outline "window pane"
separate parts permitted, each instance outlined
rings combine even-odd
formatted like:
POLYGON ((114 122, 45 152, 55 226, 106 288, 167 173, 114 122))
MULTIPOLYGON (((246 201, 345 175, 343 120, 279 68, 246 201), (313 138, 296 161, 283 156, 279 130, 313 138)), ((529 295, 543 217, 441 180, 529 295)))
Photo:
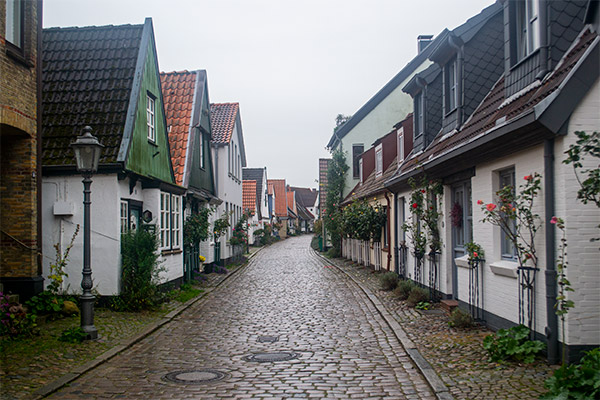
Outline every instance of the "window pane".
POLYGON ((23 6, 23 0, 7 0, 6 7, 6 40, 18 47, 22 47, 22 28, 23 6))
MULTIPOLYGON (((517 254, 516 249, 511 240, 509 235, 502 230, 501 237, 501 249, 503 258, 514 259, 517 254)), ((508 186, 512 187, 513 195, 515 190, 515 172, 513 168, 508 170, 502 171, 499 173, 500 181, 500 189, 508 186)), ((507 221, 507 225, 511 226, 511 231, 514 233, 516 230, 516 222, 513 218, 507 221)), ((509 217, 505 217, 506 220, 509 217)))

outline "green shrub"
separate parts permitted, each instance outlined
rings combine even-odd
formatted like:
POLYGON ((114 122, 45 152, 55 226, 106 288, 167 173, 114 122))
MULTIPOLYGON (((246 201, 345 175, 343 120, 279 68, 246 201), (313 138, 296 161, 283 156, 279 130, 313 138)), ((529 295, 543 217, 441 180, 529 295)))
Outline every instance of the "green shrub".
POLYGON ((463 328, 468 328, 474 325, 474 321, 472 316, 468 313, 459 308, 456 308, 451 312, 448 323, 450 327, 463 328))
POLYGON ((25 303, 29 311, 37 315, 50 315, 52 316, 61 313, 64 300, 59 296, 56 295, 49 291, 43 291, 30 299, 25 303))
POLYGON ((387 272, 382 275, 381 275, 379 279, 381 288, 385 291, 389 291, 393 290, 397 287, 399 279, 398 275, 396 273, 392 272, 387 272))
POLYGON ((537 340, 529 341, 529 329, 523 325, 519 325, 507 329, 501 329, 494 335, 489 335, 484 338, 483 347, 487 350, 490 357, 490 361, 495 362, 513 359, 512 360, 528 364, 533 362, 537 354, 545 348, 545 344, 537 340))
POLYGON ((82 327, 75 327, 64 330, 58 340, 63 342, 74 343, 81 343, 87 338, 87 333, 80 328, 82 327))
POLYGON ((400 280, 398 283, 397 287, 394 291, 394 295, 399 299, 402 300, 406 300, 408 297, 411 291, 415 286, 413 282, 409 280, 400 280))
POLYGON ((407 298, 407 303, 410 307, 414 307, 419 303, 429 301, 429 297, 430 297, 429 293, 426 289, 416 286, 414 286, 411 290, 408 297, 407 298))
POLYGON ((321 237, 320 235, 314 235, 311 240, 311 248, 315 250, 315 251, 319 251, 320 250, 319 245, 319 241, 321 237))
POLYGON ((596 399, 600 398, 600 348, 595 348, 585 354, 580 363, 572 365, 564 364, 554 372, 553 376, 549 378, 545 381, 545 387, 550 391, 541 397, 542 400, 561 399, 569 400, 572 399, 596 399))
POLYGON ((1 292, 0 293, 0 336, 6 336, 10 338, 15 338, 25 336, 31 336, 39 333, 36 323, 36 315, 26 310, 20 303, 11 301, 9 297, 1 292))
POLYGON ((121 294, 112 303, 112 308, 123 311, 138 311, 144 309, 154 309, 164 300, 164 296, 158 289, 158 275, 164 269, 160 267, 158 259, 158 239, 155 232, 143 229, 122 234, 121 250, 122 254, 122 279, 121 294))
POLYGON ((339 258, 341 255, 340 249, 335 247, 331 247, 326 253, 326 257, 331 258, 339 258))
POLYGON ((415 309, 422 310, 430 310, 432 306, 432 305, 430 302, 426 301, 421 301, 423 302, 419 302, 415 307, 415 309))

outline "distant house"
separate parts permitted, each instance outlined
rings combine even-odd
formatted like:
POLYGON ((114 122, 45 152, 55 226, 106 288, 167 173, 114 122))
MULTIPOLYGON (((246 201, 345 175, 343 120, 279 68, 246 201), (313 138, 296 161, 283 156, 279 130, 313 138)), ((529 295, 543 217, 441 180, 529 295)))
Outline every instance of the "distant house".
POLYGON ((273 222, 274 230, 274 234, 278 235, 283 239, 288 236, 288 219, 290 218, 288 201, 288 197, 286 193, 286 183, 285 179, 268 179, 269 191, 272 189, 273 208, 274 214, 273 222))
POLYGON ((251 181, 255 182, 256 210, 250 224, 249 230, 250 244, 254 243, 253 235, 250 235, 250 227, 253 232, 258 229, 263 229, 265 224, 269 223, 271 219, 269 208, 267 180, 267 173, 266 168, 244 168, 242 172, 244 182, 245 181, 251 181))
MULTIPOLYGON (((205 70, 160 73, 172 163, 176 184, 187 189, 183 199, 183 220, 199 212, 201 208, 212 207, 222 203, 216 196, 215 182, 211 146, 212 131, 210 117, 210 107, 208 91, 207 75, 205 70)), ((214 241, 211 234, 209 239, 200 243, 198 248, 185 247, 184 262, 188 278, 190 269, 199 267, 199 255, 205 257, 207 263, 214 263, 214 241)), ((186 239, 184 230, 184 244, 186 239)))
MULTIPOLYGON (((44 245, 44 254, 54 254, 54 243, 64 250, 77 226, 83 224, 83 189, 70 145, 88 124, 92 132, 104 146, 98 171, 91 186, 92 264, 94 286, 102 296, 118 294, 121 286, 121 234, 149 225, 154 227, 159 237, 160 260, 164 269, 160 276, 162 282, 180 281, 183 274, 182 213, 184 188, 178 185, 173 172, 152 22, 148 17, 143 25, 132 25, 73 28, 50 28, 43 31, 43 99, 44 115, 42 128, 43 196, 42 206, 44 245)), ((64 290, 75 290, 79 287, 83 252, 82 247, 83 234, 79 234, 70 253, 64 290)), ((50 258, 44 260, 44 275, 48 275, 50 258)))
POLYGON ((226 262, 235 256, 241 255, 241 248, 231 246, 228 241, 231 237, 232 229, 242 216, 243 211, 242 192, 242 170, 246 165, 246 158, 239 103, 220 103, 211 105, 211 119, 213 134, 212 144, 215 180, 217 197, 223 201, 214 217, 218 218, 224 215, 228 215, 230 226, 226 234, 220 237, 218 244, 220 251, 220 262, 226 262), (234 251, 239 252, 234 255, 234 251))
MULTIPOLYGON (((41 55, 38 51, 38 45, 41 41, 41 1, 3 2, 13 6, 0 11, 0 24, 3 28, 0 43, 0 228, 0 292, 19 294, 21 303, 43 290, 42 264, 41 197, 41 156, 38 145, 41 139, 40 116, 39 80, 41 73, 41 55)), ((52 252, 47 256, 52 257, 52 252)))
POLYGON ((309 188, 291 187, 289 189, 295 193, 300 222, 300 228, 301 232, 312 232, 316 218, 318 205, 318 194, 317 190, 309 188))
POLYGON ((288 228, 287 230, 289 234, 294 234, 298 233, 299 229, 299 221, 298 210, 295 197, 295 192, 291 191, 287 185, 286 190, 287 202, 288 222, 288 228))
POLYGON ((243 192, 243 211, 248 217, 247 226, 248 244, 250 245, 254 244, 254 231, 260 228, 257 209, 258 209, 257 192, 256 187, 257 185, 255 180, 242 180, 243 192))
MULTIPOLYGON (((438 227, 443 245, 437 263, 419 264, 414 256, 408 257, 404 274, 414 280, 415 274, 437 276, 438 280, 423 283, 465 309, 494 329, 509 327, 521 323, 530 327, 537 338, 547 341, 549 362, 557 362, 560 349, 565 347, 570 361, 578 359, 582 351, 600 345, 600 337, 597 289, 600 285, 597 246, 589 246, 590 240, 598 236, 599 208, 593 204, 584 204, 576 198, 580 183, 571 166, 563 164, 566 150, 577 141, 576 131, 600 132, 600 50, 598 1, 546 1, 498 2, 467 22, 467 29, 450 32, 430 55, 439 70, 441 97, 433 96, 430 103, 420 101, 417 87, 405 86, 414 99, 414 150, 386 185, 395 195, 399 210, 399 225, 410 215, 408 179, 426 174, 427 178, 439 180, 443 185, 440 206, 444 216, 438 227), (479 200, 484 204, 498 201, 495 193, 503 188, 516 191, 536 172, 542 176, 540 191, 531 210, 541 218, 535 239, 538 260, 537 269, 530 263, 520 266, 518 250, 498 226, 481 222, 484 216, 479 200), (555 266, 560 244, 560 233, 551 222, 553 215, 564 219, 568 253, 567 277, 575 291, 566 295, 576 305, 566 316, 566 337, 560 332, 554 307, 557 287, 555 266), (467 261, 467 243, 473 241, 485 251, 485 260, 473 268, 467 261), (473 24, 493 8, 500 9, 479 26, 473 24), (429 130, 426 122, 421 130, 418 120, 429 120, 434 115, 436 129, 429 130), (456 81, 446 80, 447 75, 457 77, 456 81)), ((598 168, 590 157, 584 161, 584 168, 598 168)), ((436 81, 423 76, 423 91, 436 81)), ((415 245, 407 238, 409 250, 415 245)))

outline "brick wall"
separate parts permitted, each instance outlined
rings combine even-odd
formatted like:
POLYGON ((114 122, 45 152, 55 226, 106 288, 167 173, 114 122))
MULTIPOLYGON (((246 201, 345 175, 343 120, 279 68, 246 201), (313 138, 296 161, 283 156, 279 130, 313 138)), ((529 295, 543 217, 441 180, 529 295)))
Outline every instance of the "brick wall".
MULTIPOLYGON (((0 164, 0 215, 1 241, 0 256, 1 268, 0 277, 4 283, 7 278, 20 278, 31 279, 39 276, 38 260, 37 171, 37 143, 38 139, 37 124, 38 113, 37 96, 37 51, 38 1, 24 1, 24 18, 25 34, 23 40, 22 52, 15 51, 7 41, 4 35, 6 31, 6 1, 0 0, 0 137, 1 141, 0 164)), ((10 285, 5 283, 5 288, 10 290, 10 285)))

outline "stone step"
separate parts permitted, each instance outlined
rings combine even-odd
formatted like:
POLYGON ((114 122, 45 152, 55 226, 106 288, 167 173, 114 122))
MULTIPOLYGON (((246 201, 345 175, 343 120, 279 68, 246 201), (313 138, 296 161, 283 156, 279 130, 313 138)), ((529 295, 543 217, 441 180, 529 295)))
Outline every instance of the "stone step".
POLYGON ((456 300, 451 299, 447 299, 445 300, 441 300, 440 303, 441 308, 447 312, 449 314, 456 308, 458 307, 458 301, 456 300))

